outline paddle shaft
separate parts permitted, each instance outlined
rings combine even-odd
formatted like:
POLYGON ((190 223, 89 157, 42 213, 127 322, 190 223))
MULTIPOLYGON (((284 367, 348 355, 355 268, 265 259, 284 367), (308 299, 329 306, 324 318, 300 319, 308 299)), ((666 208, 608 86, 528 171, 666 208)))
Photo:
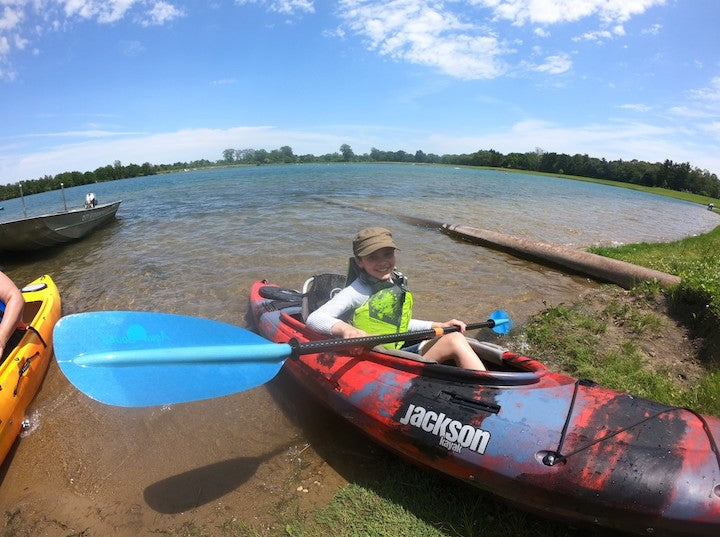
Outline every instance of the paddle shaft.
MULTIPOLYGON (((369 347, 382 344, 403 341, 417 341, 459 331, 459 326, 380 335, 372 335, 356 338, 309 341, 301 343, 294 339, 286 343, 253 343, 195 346, 163 347, 139 349, 115 349, 92 353, 81 352, 69 358, 79 367, 92 366, 113 367, 122 366, 187 364, 262 363, 282 362, 287 358, 351 347, 369 347)), ((497 318, 480 323, 468 324, 466 329, 501 326, 509 324, 511 319, 497 318)), ((63 362, 67 357, 61 356, 63 362)), ((63 321, 59 325, 64 328, 63 321)), ((62 334, 64 330, 57 330, 62 334)))
MULTIPOLYGON (((380 335, 375 335, 353 338, 310 341, 301 343, 294 339, 289 342, 292 349, 291 357, 343 348, 358 346, 366 347, 401 341, 415 341, 428 339, 461 330, 457 325, 449 327, 380 335)), ((495 320, 490 319, 486 322, 466 324, 466 330, 471 330, 483 328, 491 328, 508 320, 503 319, 495 320)))

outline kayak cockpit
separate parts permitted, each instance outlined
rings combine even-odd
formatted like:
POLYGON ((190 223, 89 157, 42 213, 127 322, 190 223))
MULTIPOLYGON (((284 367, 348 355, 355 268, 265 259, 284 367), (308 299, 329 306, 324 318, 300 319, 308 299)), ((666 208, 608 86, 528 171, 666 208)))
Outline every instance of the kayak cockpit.
MULTIPOLYGON (((363 351, 363 359, 380 362, 395 369, 410 370, 427 377, 486 385, 509 386, 535 384, 549 370, 539 362, 513 353, 499 345, 474 339, 468 338, 469 342, 488 369, 487 371, 475 371, 438 363, 427 359, 418 354, 400 350, 390 349, 380 346, 363 351)), ((276 321, 286 328, 278 331, 309 339, 316 339, 320 337, 308 329, 302 320, 302 315, 298 307, 290 307, 274 312, 279 316, 276 321)))
MULTIPOLYGON (((487 367, 488 371, 475 371, 438 363, 415 353, 378 346, 364 352, 364 359, 369 360, 381 361, 396 369, 420 369, 422 375, 480 384, 506 386, 535 384, 548 370, 542 363, 514 353, 499 345, 468 337, 468 342, 487 367)), ((344 277, 330 274, 321 274, 307 280, 301 291, 271 285, 261 286, 258 290, 261 297, 266 299, 262 307, 270 314, 267 319, 276 319, 270 322, 285 326, 286 330, 279 328, 279 332, 284 332, 303 339, 312 340, 323 338, 306 327, 305 320, 309 313, 325 302, 344 285, 344 277)))

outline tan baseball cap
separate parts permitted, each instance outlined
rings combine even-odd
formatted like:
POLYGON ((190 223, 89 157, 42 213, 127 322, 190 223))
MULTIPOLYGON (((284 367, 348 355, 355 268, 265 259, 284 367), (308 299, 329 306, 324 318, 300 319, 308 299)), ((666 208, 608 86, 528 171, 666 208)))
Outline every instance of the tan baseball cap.
POLYGON ((382 248, 390 247, 396 249, 398 249, 394 242, 390 231, 381 227, 370 227, 362 230, 356 235, 353 241, 353 252, 355 256, 361 257, 366 256, 382 248))

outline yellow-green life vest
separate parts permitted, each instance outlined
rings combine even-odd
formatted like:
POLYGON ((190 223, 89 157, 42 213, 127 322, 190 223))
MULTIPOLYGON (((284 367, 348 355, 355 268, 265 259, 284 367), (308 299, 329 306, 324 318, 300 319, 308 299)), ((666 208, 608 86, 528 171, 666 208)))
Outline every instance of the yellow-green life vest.
MULTIPOLYGON (((366 302, 355 310, 352 320, 354 326, 370 334, 376 335, 405 332, 408 328, 412 313, 413 298, 409 291, 398 285, 392 285, 375 291, 366 302)), ((383 345, 388 348, 400 349, 405 342, 396 342, 383 345)))

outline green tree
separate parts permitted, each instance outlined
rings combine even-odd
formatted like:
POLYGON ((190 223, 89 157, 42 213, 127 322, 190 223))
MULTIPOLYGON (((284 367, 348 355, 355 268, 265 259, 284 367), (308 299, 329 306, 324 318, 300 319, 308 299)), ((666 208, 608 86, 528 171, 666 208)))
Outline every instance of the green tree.
POLYGON ((231 148, 230 148, 223 150, 223 159, 224 161, 229 163, 234 161, 236 156, 236 150, 231 148))
POLYGON ((342 159, 347 162, 353 160, 355 156, 353 151, 349 145, 347 144, 342 144, 340 148, 340 152, 342 155, 342 159))

